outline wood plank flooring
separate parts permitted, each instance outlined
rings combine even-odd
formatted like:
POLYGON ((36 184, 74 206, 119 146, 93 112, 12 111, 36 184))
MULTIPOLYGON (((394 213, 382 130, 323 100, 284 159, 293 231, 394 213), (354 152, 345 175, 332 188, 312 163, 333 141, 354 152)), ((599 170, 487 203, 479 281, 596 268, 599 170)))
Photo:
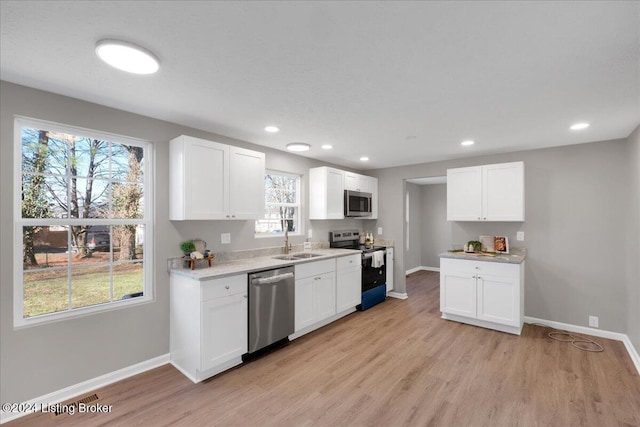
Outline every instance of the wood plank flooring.
POLYGON ((63 415, 55 418, 50 414, 33 414, 6 424, 10 426, 100 426, 517 426, 640 426, 640 377, 621 342, 595 338, 606 350, 601 353, 587 353, 548 338, 545 328, 526 324, 521 337, 440 319, 438 273, 421 271, 408 276, 407 283, 408 300, 390 299, 364 312, 358 312, 292 342, 283 348, 199 384, 193 384, 169 364, 95 391, 101 404, 112 405, 112 413, 63 415))

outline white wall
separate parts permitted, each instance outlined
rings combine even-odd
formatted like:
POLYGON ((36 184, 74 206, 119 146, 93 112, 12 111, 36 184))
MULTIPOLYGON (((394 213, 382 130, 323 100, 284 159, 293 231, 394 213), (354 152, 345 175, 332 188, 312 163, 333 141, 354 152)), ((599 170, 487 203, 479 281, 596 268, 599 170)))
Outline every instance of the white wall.
MULTIPOLYGON (((266 152, 266 168, 303 174, 303 209, 308 203, 306 177, 309 168, 324 165, 318 161, 189 128, 70 98, 0 81, 0 201, 0 364, 0 394, 2 402, 21 402, 168 353, 169 349, 169 281, 166 258, 180 255, 179 243, 187 238, 200 237, 207 241, 214 252, 283 245, 282 238, 254 239, 252 221, 197 221, 171 222, 168 218, 168 140, 184 134, 266 152), (18 330, 13 329, 13 209, 12 204, 15 181, 13 169, 13 128, 14 114, 153 141, 156 155, 156 193, 155 302, 18 330), (231 245, 220 245, 221 232, 231 232, 231 245)), ((329 229, 362 227, 362 220, 326 221, 305 221, 305 228, 314 227, 314 241, 327 241, 329 229)), ((294 244, 304 242, 304 236, 290 238, 294 244)))
POLYGON ((446 215, 447 211, 446 206, 446 184, 430 184, 422 186, 422 266, 436 268, 440 268, 440 257, 437 255, 451 249, 452 222, 447 222, 446 215))
POLYGON ((423 223, 422 206, 422 195, 421 186, 417 184, 406 182, 406 192, 409 197, 409 221, 408 225, 409 231, 409 245, 404 244, 405 254, 405 271, 421 266, 422 256, 422 227, 423 223))
POLYGON ((627 206, 629 215, 627 242, 627 272, 628 276, 627 280, 628 304, 628 334, 637 351, 640 352, 640 258, 638 250, 640 246, 640 126, 638 126, 628 139, 629 148, 630 176, 629 182, 630 188, 629 202, 627 206))
MULTIPOLYGON (((627 299, 629 289, 637 285, 628 282, 627 263, 640 259, 637 246, 628 255, 624 250, 628 235, 629 213, 627 208, 629 201, 637 192, 635 185, 630 183, 630 147, 625 139, 461 159, 368 171, 379 178, 380 199, 385 201, 381 205, 378 223, 383 226, 398 246, 403 244, 402 215, 403 179, 445 175, 448 168, 516 161, 525 161, 526 221, 522 223, 490 223, 456 222, 452 229, 452 242, 464 242, 481 234, 505 234, 515 243, 515 232, 525 230, 528 253, 525 275, 525 315, 572 324, 587 326, 589 314, 599 316, 601 329, 626 333, 628 327, 629 311, 638 307, 631 306, 627 299)), ((405 292, 404 264, 403 253, 399 252, 396 258, 395 288, 400 292, 405 292)))

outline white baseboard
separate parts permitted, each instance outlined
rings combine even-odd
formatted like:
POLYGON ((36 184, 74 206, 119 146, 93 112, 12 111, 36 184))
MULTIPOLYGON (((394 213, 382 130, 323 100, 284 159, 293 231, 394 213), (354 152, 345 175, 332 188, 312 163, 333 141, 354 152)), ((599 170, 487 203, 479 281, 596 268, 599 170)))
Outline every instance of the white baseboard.
POLYGON ((405 293, 401 293, 393 291, 391 291, 387 293, 387 296, 390 297, 404 300, 408 298, 408 295, 405 293))
POLYGON ((562 330, 615 340, 623 342, 636 369, 640 376, 640 356, 637 349, 635 349, 629 338, 626 334, 587 327, 563 323, 525 316, 524 318, 524 322, 529 324, 538 323, 546 325, 556 329, 562 330))
POLYGON ((75 397, 92 391, 121 380, 164 365, 170 362, 170 354, 165 354, 121 369, 53 392, 24 402, 21 406, 27 408, 34 408, 33 410, 22 412, 0 412, 0 424, 25 416, 44 406, 62 402, 69 400, 75 397))
POLYGON ((405 272, 405 276, 419 271, 430 271, 439 272, 441 268, 437 267, 418 266, 414 268, 410 269, 405 272))

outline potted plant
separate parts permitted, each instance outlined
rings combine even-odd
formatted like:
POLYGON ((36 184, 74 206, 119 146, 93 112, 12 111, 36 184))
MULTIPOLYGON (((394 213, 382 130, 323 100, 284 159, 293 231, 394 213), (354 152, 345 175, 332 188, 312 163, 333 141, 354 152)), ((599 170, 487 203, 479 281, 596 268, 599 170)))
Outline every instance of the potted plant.
POLYGON ((183 252, 185 256, 189 257, 191 253, 191 252, 195 251, 195 245, 193 241, 189 240, 185 241, 180 244, 180 247, 183 252))

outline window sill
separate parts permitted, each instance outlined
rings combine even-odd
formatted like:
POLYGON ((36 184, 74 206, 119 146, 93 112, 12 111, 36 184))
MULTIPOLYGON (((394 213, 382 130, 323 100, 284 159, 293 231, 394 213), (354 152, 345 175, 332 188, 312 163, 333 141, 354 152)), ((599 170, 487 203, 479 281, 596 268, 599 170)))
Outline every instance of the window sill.
POLYGON ((27 318, 14 319, 14 330, 22 329, 40 325, 44 325, 61 321, 73 319, 95 314, 117 310, 149 303, 154 301, 153 296, 143 296, 114 302, 79 308, 61 312, 45 314, 27 318))
MULTIPOLYGON (((254 234, 254 238, 258 239, 271 238, 277 238, 284 239, 285 235, 284 233, 280 234, 254 234)), ((303 234, 299 232, 297 233, 289 233, 288 236, 291 237, 302 236, 303 234)))

